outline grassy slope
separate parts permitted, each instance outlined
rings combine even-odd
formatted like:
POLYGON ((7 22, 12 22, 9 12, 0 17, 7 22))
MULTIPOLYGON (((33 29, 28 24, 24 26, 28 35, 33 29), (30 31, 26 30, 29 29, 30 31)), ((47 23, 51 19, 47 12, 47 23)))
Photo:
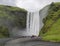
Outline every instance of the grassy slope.
POLYGON ((27 11, 24 9, 15 7, 9 6, 0 5, 0 38, 9 37, 9 32, 8 27, 13 27, 11 28, 15 27, 24 28, 26 27, 26 15, 27 11))
POLYGON ((51 3, 49 10, 49 12, 46 18, 45 17, 43 23, 44 21, 44 25, 42 29, 41 28, 40 36, 41 36, 43 40, 55 42, 60 42, 60 2, 56 2, 58 3, 51 3))

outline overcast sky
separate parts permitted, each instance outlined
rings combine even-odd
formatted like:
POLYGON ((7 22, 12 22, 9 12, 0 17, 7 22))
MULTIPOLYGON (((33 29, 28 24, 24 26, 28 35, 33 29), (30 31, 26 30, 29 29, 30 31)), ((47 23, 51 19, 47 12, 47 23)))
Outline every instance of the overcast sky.
POLYGON ((27 9, 27 10, 32 11, 38 10, 42 8, 48 4, 50 4, 52 2, 59 2, 60 0, 0 0, 0 4, 12 5, 16 6, 27 9))

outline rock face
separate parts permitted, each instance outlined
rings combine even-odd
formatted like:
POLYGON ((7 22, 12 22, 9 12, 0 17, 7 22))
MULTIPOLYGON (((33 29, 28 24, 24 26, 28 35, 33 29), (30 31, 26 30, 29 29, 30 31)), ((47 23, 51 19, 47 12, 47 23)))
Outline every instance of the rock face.
POLYGON ((21 8, 15 7, 10 6, 0 5, 0 38, 5 37, 9 37, 9 34, 12 34, 13 28, 24 29, 26 28, 26 17, 27 11, 26 10, 21 8))
POLYGON ((42 35, 44 40, 55 41, 56 42, 60 42, 60 36, 59 38, 60 34, 59 31, 60 33, 60 2, 54 3, 54 2, 50 4, 50 9, 49 7, 48 12, 47 17, 46 17, 43 19, 44 25, 42 29, 41 30, 40 36, 41 35, 42 35))
POLYGON ((44 7, 43 9, 41 9, 39 13, 40 17, 40 31, 43 26, 44 25, 43 20, 47 15, 48 13, 49 6, 44 7))

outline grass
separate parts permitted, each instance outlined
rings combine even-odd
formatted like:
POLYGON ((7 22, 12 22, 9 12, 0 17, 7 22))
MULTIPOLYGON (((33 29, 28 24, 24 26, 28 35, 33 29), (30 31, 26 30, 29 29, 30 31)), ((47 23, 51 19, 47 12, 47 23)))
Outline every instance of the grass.
POLYGON ((42 40, 46 41, 55 42, 60 42, 60 36, 59 38, 60 35, 60 34, 58 35, 47 35, 42 38, 42 40))
POLYGON ((60 19, 59 19, 51 26, 50 30, 49 28, 48 31, 44 34, 43 39, 44 40, 55 42, 60 42, 60 19))
POLYGON ((50 6, 48 14, 46 18, 44 18, 44 25, 42 29, 41 30, 40 34, 39 34, 42 38, 42 40, 54 42, 60 42, 60 2, 56 2, 58 3, 52 3, 50 6))
POLYGON ((0 5, 0 38, 6 38, 10 36, 9 32, 9 28, 12 27, 12 28, 17 27, 21 29, 22 27, 22 29, 25 28, 26 28, 26 17, 27 11, 25 9, 16 7, 4 5, 0 5))

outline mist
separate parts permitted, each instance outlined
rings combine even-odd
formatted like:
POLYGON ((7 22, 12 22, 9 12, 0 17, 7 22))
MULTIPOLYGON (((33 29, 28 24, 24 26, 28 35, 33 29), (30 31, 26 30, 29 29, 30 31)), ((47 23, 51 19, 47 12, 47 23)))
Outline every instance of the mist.
POLYGON ((50 1, 46 0, 0 0, 0 4, 8 5, 15 6, 26 9, 26 10, 31 11, 36 11, 41 9, 52 2, 60 2, 60 0, 48 0, 50 1))

